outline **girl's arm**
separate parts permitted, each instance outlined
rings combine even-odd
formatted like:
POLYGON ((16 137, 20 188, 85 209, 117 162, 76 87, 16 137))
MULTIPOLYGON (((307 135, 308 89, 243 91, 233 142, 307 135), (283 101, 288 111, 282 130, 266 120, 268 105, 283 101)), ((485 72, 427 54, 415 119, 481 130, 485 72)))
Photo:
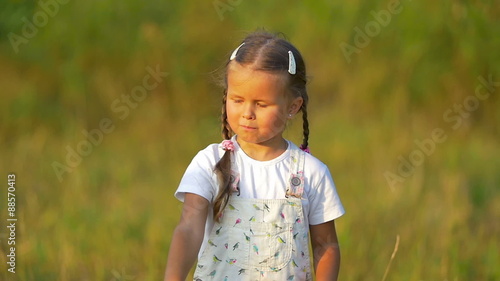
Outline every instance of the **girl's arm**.
POLYGON ((312 246, 315 271, 317 281, 322 281, 326 280, 331 281, 336 281, 338 277, 340 265, 340 253, 334 220, 318 225, 310 225, 311 240, 312 246))
POLYGON ((174 231, 170 247, 164 281, 170 281, 185 280, 196 259, 204 237, 205 225, 208 213, 209 201, 198 195, 186 192, 180 221, 174 231))

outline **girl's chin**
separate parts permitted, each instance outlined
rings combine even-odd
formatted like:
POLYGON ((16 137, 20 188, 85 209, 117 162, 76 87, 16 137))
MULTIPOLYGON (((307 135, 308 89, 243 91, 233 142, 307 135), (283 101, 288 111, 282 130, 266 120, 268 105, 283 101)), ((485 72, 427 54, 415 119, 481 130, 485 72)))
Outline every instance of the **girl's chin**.
POLYGON ((250 144, 255 145, 260 145, 271 146, 274 142, 278 143, 278 147, 283 141, 283 137, 265 138, 260 138, 243 133, 239 133, 241 134, 237 134, 237 140, 240 145, 250 144))

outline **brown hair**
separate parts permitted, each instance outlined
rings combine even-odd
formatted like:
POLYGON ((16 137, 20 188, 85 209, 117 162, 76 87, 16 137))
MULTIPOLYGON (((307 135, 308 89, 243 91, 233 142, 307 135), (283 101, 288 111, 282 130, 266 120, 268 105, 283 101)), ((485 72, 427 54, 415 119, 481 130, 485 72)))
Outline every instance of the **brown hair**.
MULTIPOLYGON (((307 110, 308 96, 306 86, 307 81, 306 76, 306 67, 300 52, 290 43, 278 35, 265 32, 255 32, 248 35, 243 41, 244 44, 239 48, 233 60, 242 65, 253 65, 255 70, 277 73, 282 73, 288 77, 286 85, 290 93, 294 97, 302 97, 303 101, 301 108, 303 119, 303 141, 300 147, 304 149, 308 147, 309 125, 307 115, 307 110), (296 64, 296 73, 292 75, 288 72, 289 66, 289 60, 288 51, 292 51, 296 64)), ((220 180, 219 192, 214 203, 214 219, 219 220, 230 196, 231 166, 230 151, 227 150, 214 168, 220 180)), ((227 82, 227 68, 231 60, 227 60, 225 69, 223 85, 222 113, 221 117, 222 125, 222 137, 227 140, 231 138, 234 134, 227 121, 226 104, 228 83, 227 82)))

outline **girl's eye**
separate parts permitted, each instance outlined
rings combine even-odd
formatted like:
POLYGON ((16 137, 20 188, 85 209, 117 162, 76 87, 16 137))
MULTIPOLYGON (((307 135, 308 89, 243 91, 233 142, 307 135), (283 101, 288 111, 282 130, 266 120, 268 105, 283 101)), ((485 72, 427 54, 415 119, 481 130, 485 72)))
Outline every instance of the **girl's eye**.
POLYGON ((264 108, 268 106, 267 105, 263 103, 257 103, 257 106, 264 108))
POLYGON ((233 100, 234 103, 241 103, 244 101, 240 100, 233 100))

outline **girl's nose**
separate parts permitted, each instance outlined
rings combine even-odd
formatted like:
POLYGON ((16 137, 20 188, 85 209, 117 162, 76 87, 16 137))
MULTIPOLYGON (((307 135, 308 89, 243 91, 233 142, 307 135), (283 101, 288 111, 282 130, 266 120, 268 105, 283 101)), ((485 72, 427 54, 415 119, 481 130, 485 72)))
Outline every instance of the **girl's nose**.
POLYGON ((242 117, 246 119, 252 120, 255 119, 255 115, 252 107, 251 106, 247 106, 243 112, 243 113, 242 117))
POLYGON ((255 115, 251 113, 247 113, 247 112, 243 114, 243 118, 250 120, 251 120, 255 119, 255 115))

